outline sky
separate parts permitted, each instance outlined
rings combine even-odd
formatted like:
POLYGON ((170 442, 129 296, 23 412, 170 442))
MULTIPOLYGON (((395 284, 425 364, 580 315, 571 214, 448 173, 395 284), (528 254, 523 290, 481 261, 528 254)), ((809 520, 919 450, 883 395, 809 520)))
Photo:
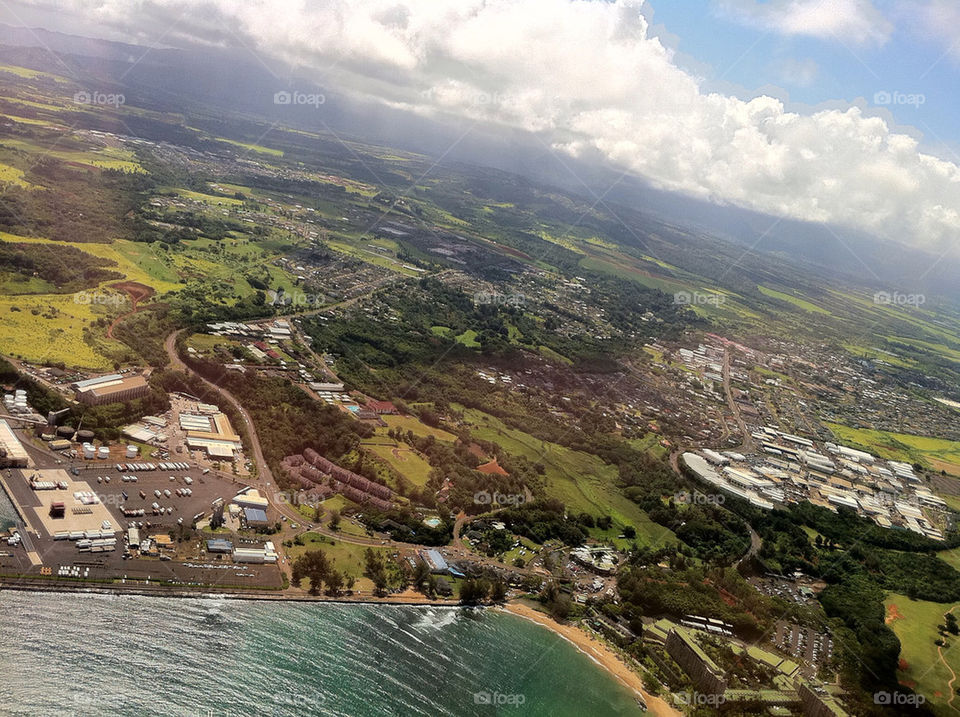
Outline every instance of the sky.
POLYGON ((151 45, 181 46, 195 44, 242 47, 268 68, 289 66, 329 87, 425 115, 457 118, 468 129, 479 121, 528 130, 555 152, 603 162, 640 176, 655 187, 781 217, 840 225, 938 252, 952 250, 960 231, 960 124, 953 121, 960 101, 954 92, 960 69, 960 3, 955 0, 566 0, 60 0, 4 3, 3 20, 151 45))

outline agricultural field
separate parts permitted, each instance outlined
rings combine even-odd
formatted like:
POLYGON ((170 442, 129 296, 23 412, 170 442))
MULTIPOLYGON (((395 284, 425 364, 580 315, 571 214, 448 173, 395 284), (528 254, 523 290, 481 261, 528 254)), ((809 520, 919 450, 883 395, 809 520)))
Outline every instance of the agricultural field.
POLYGON ((620 493, 616 486, 617 472, 614 467, 606 464, 595 456, 541 440, 527 433, 509 427, 495 417, 475 409, 466 409, 463 414, 473 436, 496 443, 509 453, 520 455, 544 465, 547 479, 547 494, 560 500, 573 512, 586 512, 596 516, 610 514, 616 526, 612 532, 618 534, 626 524, 636 527, 638 543, 657 546, 662 545, 674 538, 670 531, 654 522, 633 502, 620 493))
POLYGON ((763 286, 759 286, 758 289, 763 295, 788 303, 806 312, 815 313, 825 315, 830 315, 829 311, 811 302, 793 295, 779 291, 763 286))
POLYGON ((24 180, 24 172, 18 168, 5 164, 0 164, 0 185, 13 185, 28 189, 32 188, 36 186, 24 180))
POLYGON ((944 714, 952 713, 956 708, 958 698, 953 692, 950 685, 960 671, 960 650, 951 649, 960 637, 950 636, 945 647, 939 647, 933 643, 939 636, 937 626, 944 623, 944 615, 948 610, 960 615, 960 605, 913 600, 901 594, 890 594, 884 602, 887 623, 901 642, 900 660, 897 675, 900 682, 924 695, 936 712, 944 714))

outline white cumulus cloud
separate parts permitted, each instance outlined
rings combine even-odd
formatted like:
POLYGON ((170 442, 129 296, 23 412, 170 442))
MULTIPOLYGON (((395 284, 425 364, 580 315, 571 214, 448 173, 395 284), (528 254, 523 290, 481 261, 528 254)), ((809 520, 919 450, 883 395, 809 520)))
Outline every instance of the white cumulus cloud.
POLYGON ((892 23, 868 0, 767 0, 763 2, 756 0, 718 0, 717 4, 721 11, 739 21, 784 35, 806 36, 858 44, 882 44, 888 39, 893 29, 892 23))

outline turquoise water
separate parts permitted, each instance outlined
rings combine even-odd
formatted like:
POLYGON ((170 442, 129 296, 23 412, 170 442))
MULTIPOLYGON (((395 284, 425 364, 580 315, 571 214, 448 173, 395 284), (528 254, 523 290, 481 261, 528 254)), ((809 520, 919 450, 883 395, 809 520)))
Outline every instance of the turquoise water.
POLYGON ((0 712, 4 715, 165 715, 191 717, 283 715, 571 715, 634 715, 640 713, 630 693, 562 638, 528 621, 500 612, 410 607, 236 601, 222 598, 186 599, 13 592, 0 592, 0 712))

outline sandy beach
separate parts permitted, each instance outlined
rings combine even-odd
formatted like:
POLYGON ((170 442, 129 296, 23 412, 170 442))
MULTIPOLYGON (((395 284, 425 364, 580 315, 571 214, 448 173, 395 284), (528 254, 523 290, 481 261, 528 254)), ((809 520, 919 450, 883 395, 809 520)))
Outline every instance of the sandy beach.
POLYGON ((672 707, 663 699, 650 695, 644 690, 642 678, 625 664, 615 652, 602 642, 576 626, 557 623, 548 616, 522 603, 512 602, 504 606, 508 612, 530 620, 553 631, 576 646, 581 651, 595 661, 629 689, 641 695, 648 708, 649 713, 661 717, 681 715, 682 713, 672 707))

